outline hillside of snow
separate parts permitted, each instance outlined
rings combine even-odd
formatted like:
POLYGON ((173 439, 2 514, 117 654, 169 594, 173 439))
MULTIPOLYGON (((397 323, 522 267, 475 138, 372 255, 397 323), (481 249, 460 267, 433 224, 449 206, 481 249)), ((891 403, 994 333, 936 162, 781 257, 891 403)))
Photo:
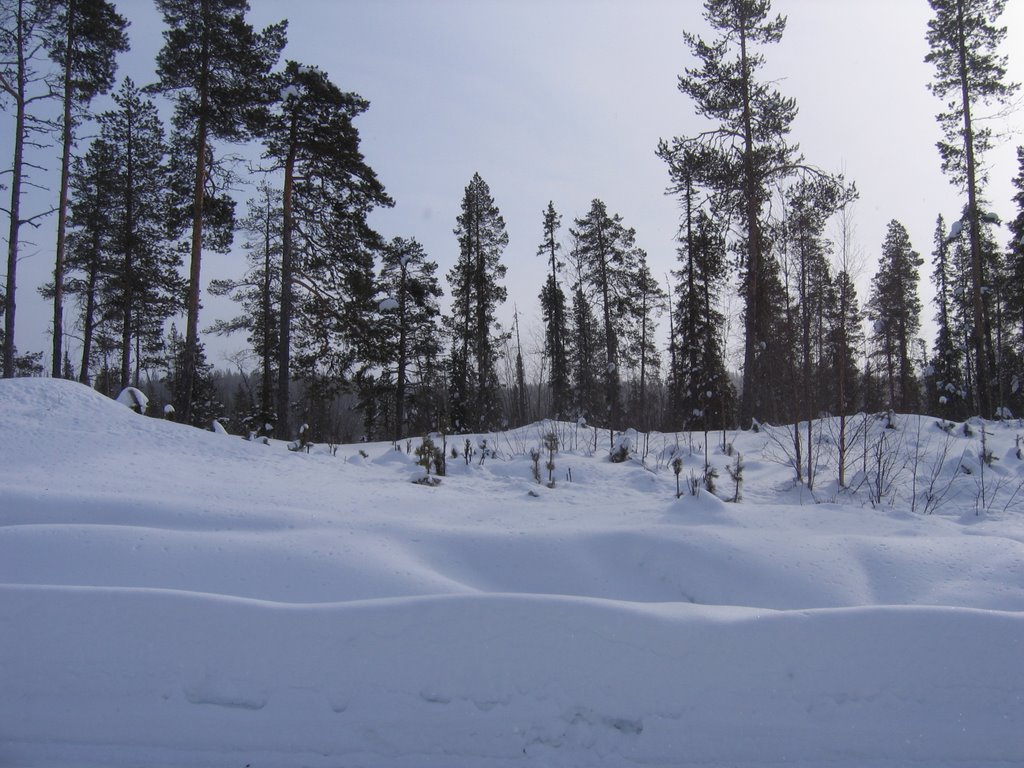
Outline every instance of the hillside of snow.
MULTIPOLYGON (((793 482, 782 432, 727 433, 731 457, 712 434, 708 458, 719 471, 716 494, 688 495, 685 481, 703 468, 703 435, 634 436, 630 460, 610 463, 607 434, 563 423, 480 437, 496 456, 448 459, 448 473, 435 488, 412 482, 424 474, 404 445, 315 446, 308 454, 148 418, 79 384, 43 379, 0 380, 0 767, 391 768, 493 768, 508 766, 663 766, 1010 767, 1024 763, 1024 467, 1019 450, 1020 422, 937 426, 934 419, 898 416, 893 430, 870 416, 849 470, 851 490, 836 486, 833 424, 818 436, 822 461, 814 491, 793 482), (549 429, 560 437, 552 487, 534 482, 529 452, 549 429), (727 470, 739 452, 744 465, 740 503, 727 470), (683 496, 677 498, 672 456, 681 456, 683 496)), ((463 450, 464 437, 448 437, 448 447, 463 450)))

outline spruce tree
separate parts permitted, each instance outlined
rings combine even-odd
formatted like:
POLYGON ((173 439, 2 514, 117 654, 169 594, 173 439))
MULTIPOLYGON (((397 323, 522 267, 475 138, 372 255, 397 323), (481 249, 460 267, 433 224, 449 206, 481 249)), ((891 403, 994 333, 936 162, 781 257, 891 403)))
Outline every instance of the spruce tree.
POLYGON ((658 381, 661 368, 661 360, 656 341, 657 326, 656 319, 663 314, 667 295, 650 272, 644 251, 638 249, 631 319, 626 326, 623 359, 635 373, 630 391, 629 404, 630 421, 645 433, 652 428, 651 381, 658 381))
POLYGON ((190 256, 186 332, 177 407, 184 420, 190 421, 194 379, 198 356, 198 324, 202 253, 204 246, 204 223, 213 205, 223 217, 234 208, 226 198, 211 199, 207 186, 214 141, 237 142, 246 140, 264 123, 269 92, 266 79, 285 43, 285 22, 273 25, 257 34, 244 18, 249 9, 247 0, 156 0, 165 22, 164 45, 157 56, 157 82, 153 90, 175 96, 175 154, 179 159, 180 179, 192 182, 187 197, 191 209, 190 256), (184 153, 190 155, 190 161, 180 156, 184 153))
POLYGON ((436 367, 441 348, 437 322, 440 315, 437 299, 444 294, 436 276, 437 264, 429 260, 418 240, 396 237, 383 249, 379 283, 380 290, 385 294, 380 321, 381 343, 377 347, 377 358, 384 369, 394 403, 394 422, 390 437, 398 440, 420 431, 430 423, 430 414, 418 412, 418 406, 428 401, 424 390, 433 384, 431 374, 436 367))
POLYGON ((706 430, 712 427, 724 427, 732 409, 734 392, 725 368, 723 335, 724 319, 718 303, 719 287, 724 283, 726 266, 726 247, 724 234, 705 211, 684 207, 684 219, 679 238, 678 257, 681 268, 673 273, 677 283, 673 310, 675 330, 675 369, 672 375, 671 405, 673 413, 672 429, 706 430))
POLYGON ((958 303, 954 290, 957 283, 943 216, 938 215, 934 239, 932 280, 935 288, 936 323, 937 329, 928 375, 929 409, 944 418, 960 420, 967 416, 968 394, 963 367, 963 348, 957 328, 955 309, 958 303))
POLYGON ((991 143, 991 129, 979 127, 981 107, 1007 104, 1018 86, 1006 82, 1006 57, 998 53, 998 47, 1005 38, 1006 29, 997 25, 1006 0, 929 0, 934 15, 928 24, 927 41, 931 50, 924 60, 935 66, 935 78, 930 85, 931 92, 945 101, 945 109, 937 117, 945 137, 938 145, 943 170, 967 197, 967 210, 964 218, 969 242, 971 303, 973 328, 971 349, 977 374, 977 392, 981 416, 992 417, 995 377, 990 365, 993 358, 990 325, 992 320, 986 313, 985 291, 992 289, 985 277, 981 224, 982 212, 978 203, 986 177, 979 162, 991 143))
POLYGON ((498 281, 504 278, 507 269, 500 261, 508 240, 504 221, 485 181, 476 172, 465 190, 454 233, 460 246, 457 261, 447 275, 452 293, 452 316, 449 320, 449 330, 452 340, 450 381, 452 426, 458 430, 484 431, 497 425, 499 412, 499 385, 497 371, 498 349, 504 334, 494 316, 497 307, 506 299, 507 291, 498 281))
POLYGON ((297 369, 302 375, 334 378, 339 384, 363 354, 372 328, 374 287, 374 256, 383 247, 378 234, 367 224, 367 216, 376 207, 393 205, 362 153, 354 119, 367 110, 370 104, 355 93, 342 92, 322 70, 290 61, 275 81, 280 97, 266 126, 266 155, 283 174, 282 237, 277 370, 277 436, 290 436, 290 389, 293 351, 299 346, 297 369), (293 342, 293 328, 300 336, 293 342))
POLYGON ((581 281, 586 287, 584 291, 595 299, 598 318, 599 344, 603 351, 604 370, 601 374, 604 395, 605 411, 603 418, 609 428, 621 428, 623 417, 621 383, 621 371, 624 361, 621 355, 626 330, 634 309, 633 299, 639 267, 639 251, 635 245, 635 231, 624 226, 620 215, 609 216, 604 202, 595 198, 587 215, 575 220, 575 228, 571 230, 575 243, 575 258, 581 267, 581 281))
POLYGON ((545 327, 545 352, 550 364, 551 411, 554 418, 565 418, 568 413, 571 394, 567 348, 568 325, 566 298, 559 281, 559 273, 563 265, 558 256, 561 246, 557 239, 557 234, 562 218, 554 209, 551 201, 544 213, 543 228, 543 239, 538 249, 538 255, 545 256, 550 270, 540 295, 541 308, 545 327))
POLYGON ((886 389, 888 409, 906 413, 918 410, 920 393, 913 356, 920 324, 920 302, 917 291, 918 275, 917 268, 924 262, 914 250, 905 226, 894 220, 889 223, 877 271, 872 281, 872 290, 868 307, 873 326, 872 339, 886 389))
POLYGON ((48 0, 52 5, 47 35, 47 46, 51 57, 59 67, 61 96, 63 109, 60 124, 62 150, 53 290, 53 334, 51 375, 56 378, 62 376, 61 363, 64 358, 63 341, 63 310, 66 240, 71 153, 77 125, 94 97, 108 91, 113 84, 117 54, 128 51, 128 41, 125 32, 127 21, 108 0, 48 0))

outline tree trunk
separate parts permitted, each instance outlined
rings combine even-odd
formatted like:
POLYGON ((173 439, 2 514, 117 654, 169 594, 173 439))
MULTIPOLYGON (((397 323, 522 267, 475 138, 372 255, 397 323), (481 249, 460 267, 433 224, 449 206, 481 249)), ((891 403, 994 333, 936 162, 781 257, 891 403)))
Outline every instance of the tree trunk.
POLYGON ((208 85, 210 61, 209 48, 209 0, 202 0, 202 14, 203 22, 199 93, 200 103, 196 136, 196 156, 195 179, 193 191, 193 215, 191 243, 189 289, 188 294, 182 397, 181 410, 183 423, 191 423, 192 403, 198 359, 198 324, 203 234, 203 209, 205 186, 207 143, 207 115, 209 108, 209 90, 208 85))
POLYGON ((57 238, 55 252, 51 374, 55 379, 62 376, 61 364, 63 357, 63 312, 66 236, 69 178, 71 147, 73 142, 74 126, 72 111, 73 93, 72 81, 73 63, 73 31, 77 0, 67 0, 67 25, 65 41, 65 51, 63 107, 61 174, 58 207, 57 238))
POLYGON ((16 280, 18 245, 20 225, 20 203, 24 147, 26 128, 26 96, 25 92, 26 66, 23 18, 24 12, 23 2, 19 2, 17 14, 16 45, 17 60, 15 105, 16 117, 14 152, 12 170, 10 216, 4 322, 5 328, 5 338, 3 348, 3 378, 13 378, 15 374, 14 355, 15 346, 16 280))
POLYGON ((283 194, 283 214, 281 280, 280 325, 278 355, 277 418, 275 425, 275 435, 281 439, 290 439, 290 333, 292 302, 293 262, 293 241, 292 243, 294 169, 296 158, 297 113, 293 111, 290 132, 288 153, 286 158, 283 194))

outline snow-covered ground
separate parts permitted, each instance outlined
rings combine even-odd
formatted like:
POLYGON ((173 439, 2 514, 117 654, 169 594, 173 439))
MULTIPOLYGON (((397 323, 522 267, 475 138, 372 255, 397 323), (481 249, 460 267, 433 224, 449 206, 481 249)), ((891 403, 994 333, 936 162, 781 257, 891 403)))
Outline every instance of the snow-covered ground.
MULTIPOLYGON (((853 492, 837 490, 834 465, 822 467, 814 492, 793 484, 782 441, 760 431, 725 435, 745 461, 741 503, 685 493, 686 478, 702 469, 701 436, 655 435, 625 464, 607 461, 608 436, 570 425, 547 425, 487 438, 497 457, 452 460, 439 487, 418 486, 416 458, 385 443, 297 452, 144 417, 78 384, 39 379, 0 381, 0 767, 496 768, 500 766, 831 766, 844 767, 1018 766, 1024 763, 1024 467, 1016 449, 1018 422, 988 425, 985 446, 995 457, 990 467, 978 462, 981 425, 942 432, 931 418, 898 417, 895 431, 874 419, 850 466, 853 492), (553 489, 533 482, 529 450, 549 428, 561 436, 553 489), (681 445, 683 496, 677 499, 668 446, 681 445), (874 448, 883 436, 898 459, 888 468, 874 448)), ((710 436, 721 498, 732 497, 728 457, 710 436)), ((821 457, 828 460, 835 448, 825 429, 821 457)))

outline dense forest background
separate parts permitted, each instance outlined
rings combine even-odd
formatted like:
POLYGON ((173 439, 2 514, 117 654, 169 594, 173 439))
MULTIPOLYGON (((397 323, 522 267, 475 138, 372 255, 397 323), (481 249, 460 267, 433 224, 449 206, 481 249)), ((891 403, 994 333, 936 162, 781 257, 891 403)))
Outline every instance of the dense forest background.
POLYGON ((808 424, 806 441, 793 429, 794 452, 810 469, 811 421, 820 416, 882 411, 925 412, 947 419, 1012 417, 1024 413, 1024 150, 1017 148, 1018 168, 993 170, 1013 176, 1015 218, 1005 222, 992 212, 985 156, 998 139, 985 116, 1015 106, 1019 87, 1008 80, 1000 0, 932 0, 926 37, 942 136, 935 159, 961 196, 960 212, 936 212, 933 241, 914 244, 900 220, 889 222, 867 294, 857 295, 853 213, 857 181, 814 164, 792 135, 798 105, 763 70, 787 26, 765 0, 706 0, 703 31, 683 34, 692 64, 677 78, 680 95, 707 128, 691 135, 652 141, 680 210, 675 269, 655 275, 630 223, 596 197, 586 210, 565 211, 553 199, 536 219, 536 292, 541 308, 542 339, 525 336, 518 310, 505 322, 508 233, 500 202, 516 190, 493 190, 478 172, 467 180, 451 238, 459 256, 445 273, 412 232, 388 239, 374 229, 372 214, 395 203, 362 152, 356 121, 371 105, 311 62, 283 60, 288 22, 255 29, 243 0, 155 0, 165 27, 154 82, 143 87, 118 74, 118 59, 128 48, 127 21, 108 0, 0 0, 0 89, 13 140, 3 179, 7 254, 3 301, 3 374, 75 378, 113 396, 128 385, 147 391, 153 412, 206 428, 215 418, 233 432, 293 438, 304 423, 306 439, 335 442, 511 427, 544 418, 581 419, 611 429, 699 430, 765 423, 808 424), (40 288, 53 308, 49 351, 15 349, 19 263, 29 235, 43 219, 56 220, 52 280, 40 288), (204 350, 203 333, 246 339, 230 370, 214 370, 204 350), (246 267, 230 278, 204 278, 204 259, 241 247, 246 267), (203 319, 202 295, 231 297, 238 309, 230 319, 203 319), (60 168, 58 188, 39 190, 42 166, 60 168), (21 208, 28 195, 50 199, 49 207, 21 208), (921 303, 922 280, 934 286, 935 302, 921 303), (735 365, 725 349, 733 335, 741 339, 735 365), (101 94, 109 94, 109 109, 92 108, 101 94))

